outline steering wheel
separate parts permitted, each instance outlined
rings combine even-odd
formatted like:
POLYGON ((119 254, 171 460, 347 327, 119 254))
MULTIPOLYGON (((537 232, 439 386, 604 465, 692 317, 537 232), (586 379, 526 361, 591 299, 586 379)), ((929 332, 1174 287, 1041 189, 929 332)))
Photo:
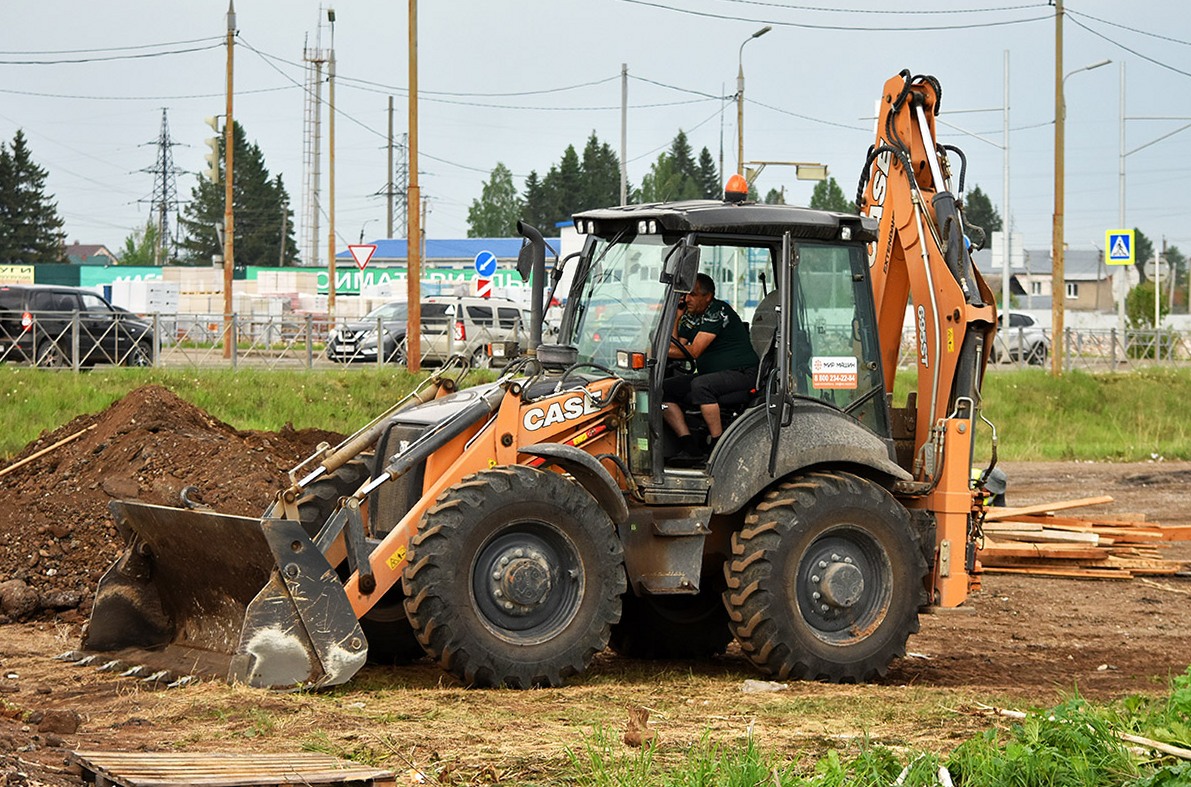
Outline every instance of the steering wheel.
POLYGON ((677 337, 670 335, 670 343, 679 348, 684 356, 684 358, 678 359, 668 359, 667 364, 667 371, 672 373, 693 374, 696 368, 696 360, 687 347, 681 343, 677 337))

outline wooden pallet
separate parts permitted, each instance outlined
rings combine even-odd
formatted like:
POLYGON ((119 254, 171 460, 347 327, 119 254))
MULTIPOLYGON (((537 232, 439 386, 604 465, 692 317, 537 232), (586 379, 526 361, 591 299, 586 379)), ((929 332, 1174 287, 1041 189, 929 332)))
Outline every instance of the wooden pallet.
POLYGON ((180 787, 187 785, 218 787, 301 785, 336 787, 392 787, 397 783, 394 772, 361 765, 327 755, 306 752, 273 754, 251 753, 160 753, 77 751, 71 753, 70 762, 84 782, 99 787, 180 787))
POLYGON ((1070 509, 1111 503, 1112 497, 1103 496, 1014 508, 992 509, 984 522, 985 538, 976 556, 985 573, 1007 573, 1094 579, 1129 579, 1135 576, 1169 576, 1191 572, 1191 561, 1170 560, 1163 557, 1160 551, 1166 541, 1191 540, 1191 526, 1160 524, 1118 514, 1112 517, 1079 517, 1067 513, 1070 509))

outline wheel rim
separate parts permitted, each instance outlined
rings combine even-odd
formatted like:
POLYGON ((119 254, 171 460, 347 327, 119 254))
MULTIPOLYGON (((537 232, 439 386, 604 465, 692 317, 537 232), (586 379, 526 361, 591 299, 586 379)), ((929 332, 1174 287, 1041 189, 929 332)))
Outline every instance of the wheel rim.
POLYGON ((808 548, 799 564, 795 590, 797 603, 803 619, 818 639, 831 645, 847 645, 863 640, 884 620, 892 599, 892 565, 883 547, 867 532, 855 527, 842 527, 825 532, 808 548))
POLYGON ((479 552, 472 568, 472 594, 481 621, 496 636, 516 644, 532 644, 549 640, 567 627, 574 618, 582 600, 584 587, 581 559, 573 542, 561 531, 546 522, 527 521, 511 524, 490 538, 479 552))

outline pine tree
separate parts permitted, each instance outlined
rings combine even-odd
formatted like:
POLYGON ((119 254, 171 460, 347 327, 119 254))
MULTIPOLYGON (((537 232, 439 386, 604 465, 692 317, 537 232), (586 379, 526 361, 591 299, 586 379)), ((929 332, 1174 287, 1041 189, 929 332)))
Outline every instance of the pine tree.
POLYGON ((586 144, 581 161, 582 179, 581 198, 575 207, 575 211, 604 207, 620 203, 620 164, 618 156, 607 143, 601 143, 593 130, 586 144))
POLYGON ((702 169, 692 158, 689 142, 684 132, 680 129, 668 151, 661 153, 652 166, 649 173, 643 178, 641 188, 634 194, 639 202, 655 202, 698 199, 705 197, 705 187, 702 169))
POLYGON ((545 223, 545 196, 544 185, 534 169, 527 177, 523 194, 523 219, 535 227, 542 227, 545 223))
POLYGON ((813 209, 839 212, 856 213, 856 204, 848 199, 834 177, 818 182, 813 191, 809 206, 813 209))
POLYGON ((967 195, 964 202, 964 217, 966 225, 972 225, 982 228, 990 240, 991 233, 1001 231, 1003 224, 1002 219, 988 196, 981 190, 979 186, 975 186, 967 195))
POLYGON ((515 235, 516 223, 520 217, 524 206, 517 193, 510 170, 499 161, 491 173, 489 180, 484 182, 480 199, 474 200, 468 211, 468 237, 511 237, 515 235))
POLYGON ((672 142, 669 152, 676 171, 684 180, 697 180, 699 175, 697 167, 686 133, 680 129, 672 142))
MULTIPOLYGON (((247 142, 242 126, 237 122, 233 127, 234 161, 233 201, 234 221, 234 249, 236 266, 278 266, 283 256, 288 264, 300 256, 293 235, 293 221, 289 198, 281 176, 271 177, 265 165, 262 152, 256 144, 247 142), (282 237, 283 213, 285 233, 282 237)), ((184 236, 179 245, 185 264, 208 265, 214 256, 224 253, 215 228, 223 222, 225 196, 222 167, 224 142, 221 136, 219 146, 220 180, 216 183, 201 175, 179 220, 184 236)))
POLYGON ((698 178, 702 191, 702 196, 707 199, 722 199, 721 175, 715 161, 708 149, 704 147, 701 151, 698 166, 698 178))
POLYGON ((17 129, 10 148, 0 143, 0 262, 14 264, 65 263, 63 221, 57 210, 57 203, 45 191, 46 170, 33 161, 22 130, 17 129))

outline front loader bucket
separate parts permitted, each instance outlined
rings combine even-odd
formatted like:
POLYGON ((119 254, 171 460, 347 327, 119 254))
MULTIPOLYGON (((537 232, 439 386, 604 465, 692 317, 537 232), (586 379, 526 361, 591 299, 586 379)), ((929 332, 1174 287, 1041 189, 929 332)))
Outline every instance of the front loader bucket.
POLYGON ((337 575, 297 521, 265 518, 259 520, 216 513, 119 501, 109 507, 128 543, 124 555, 106 571, 98 586, 91 619, 82 644, 84 653, 103 653, 103 659, 146 668, 132 674, 212 676, 264 688, 313 688, 345 683, 366 661, 367 643, 337 575))

